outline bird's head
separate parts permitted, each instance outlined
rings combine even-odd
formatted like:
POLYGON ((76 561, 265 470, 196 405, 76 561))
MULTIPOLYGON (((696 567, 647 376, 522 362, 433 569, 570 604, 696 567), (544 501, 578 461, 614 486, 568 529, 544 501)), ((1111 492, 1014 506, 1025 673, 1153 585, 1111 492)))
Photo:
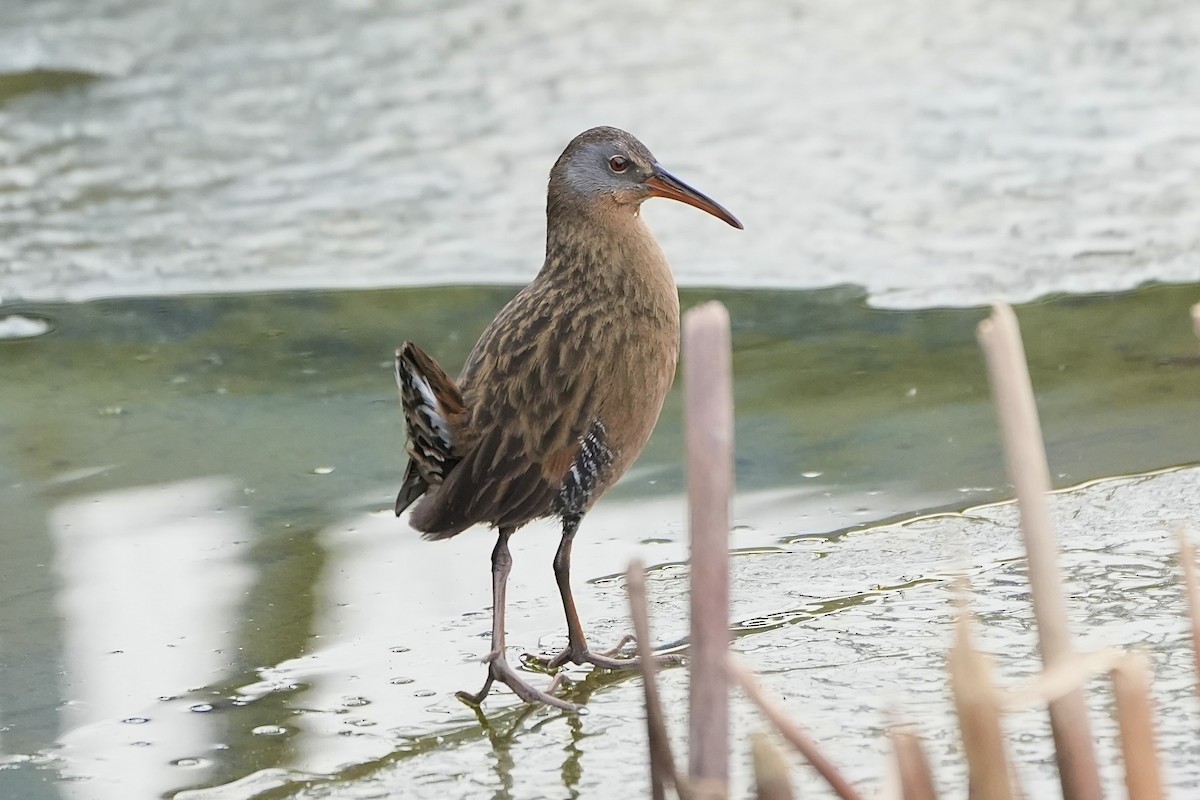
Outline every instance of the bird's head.
POLYGON ((550 203, 613 210, 625 209, 629 214, 636 214, 642 202, 651 197, 663 197, 679 201, 701 209, 739 229, 744 227, 733 215, 713 200, 674 177, 661 166, 647 148, 631 134, 612 127, 597 127, 584 132, 571 141, 557 161, 550 174, 550 203))

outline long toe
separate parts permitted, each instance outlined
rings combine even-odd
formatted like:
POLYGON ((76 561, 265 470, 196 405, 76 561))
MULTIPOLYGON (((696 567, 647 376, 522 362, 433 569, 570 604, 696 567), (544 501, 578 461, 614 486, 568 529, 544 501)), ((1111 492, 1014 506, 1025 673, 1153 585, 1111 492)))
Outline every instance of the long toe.
MULTIPOLYGON (((583 647, 569 646, 551 658, 529 655, 523 656, 524 661, 534 665, 539 669, 551 671, 570 663, 578 665, 590 664, 596 667, 611 670, 623 670, 640 669, 641 659, 633 656, 621 658, 615 657, 630 643, 637 640, 631 635, 624 635, 613 648, 603 651, 596 651, 583 647)), ((683 656, 675 654, 655 656, 656 663, 665 666, 671 666, 683 664, 683 656)))
POLYGON ((522 701, 529 703, 539 703, 571 712, 580 712, 584 707, 558 698, 551 693, 563 680, 561 676, 555 678, 547 691, 540 690, 527 682, 511 667, 505 658, 499 657, 492 660, 489 665, 489 675, 482 690, 476 696, 461 691, 455 696, 471 705, 478 706, 486 696, 493 682, 505 683, 522 701))
POLYGON ((624 634, 621 638, 614 646, 607 650, 599 652, 599 655, 610 657, 617 656, 624 649, 626 645, 636 642, 636 637, 631 634, 624 634))
POLYGON ((585 663, 582 659, 587 650, 574 651, 570 648, 566 648, 554 656, 550 657, 530 654, 526 654, 521 657, 523 663, 542 671, 553 671, 570 663, 579 664, 585 663))
MULTIPOLYGON (((627 643, 623 638, 618 645, 610 650, 595 650, 567 648, 555 656, 548 658, 544 656, 524 656, 527 663, 532 663, 537 669, 553 670, 570 664, 589 664, 600 669, 642 669, 642 659, 635 656, 620 658, 613 658, 627 643)), ((654 656, 654 662, 661 667, 677 667, 684 662, 684 656, 675 651, 668 654, 654 656)), ((631 643, 632 637, 626 637, 631 643)))
MULTIPOLYGON (((610 670, 634 670, 641 669, 642 659, 637 657, 623 658, 614 658, 604 653, 588 651, 582 656, 583 661, 591 664, 595 667, 610 670)), ((663 654, 653 656, 654 662, 661 666, 676 666, 682 664, 684 660, 681 654, 663 654)))
POLYGON ((460 691, 455 694, 456 698, 465 703, 473 707, 477 708, 481 706, 483 701, 489 693, 495 679, 495 676, 489 666, 489 673, 482 688, 479 692, 473 694, 465 691, 460 691))

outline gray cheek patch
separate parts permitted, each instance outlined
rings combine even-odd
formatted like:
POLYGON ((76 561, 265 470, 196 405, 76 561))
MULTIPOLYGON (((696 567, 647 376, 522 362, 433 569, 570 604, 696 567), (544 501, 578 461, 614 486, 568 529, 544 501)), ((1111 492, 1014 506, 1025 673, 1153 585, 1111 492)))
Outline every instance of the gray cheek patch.
POLYGON ((607 168, 607 160, 613 154, 611 145, 595 143, 573 155, 567 165, 566 175, 568 185, 581 195, 591 197, 607 192, 612 193, 624 183, 607 168))

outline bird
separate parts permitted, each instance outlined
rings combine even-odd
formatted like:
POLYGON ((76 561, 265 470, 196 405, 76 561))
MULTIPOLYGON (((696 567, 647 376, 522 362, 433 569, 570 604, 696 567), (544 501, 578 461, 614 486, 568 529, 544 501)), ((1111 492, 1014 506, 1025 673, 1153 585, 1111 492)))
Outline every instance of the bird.
POLYGON ((445 540, 481 523, 495 529, 497 536, 492 553, 492 629, 486 681, 478 693, 459 692, 457 697, 478 708, 495 682, 506 684, 522 701, 573 710, 580 708, 554 695, 562 673, 544 691, 527 682, 507 661, 504 623, 507 580, 512 563, 508 540, 517 529, 539 518, 558 518, 562 535, 552 564, 567 623, 567 648, 542 664, 551 671, 570 663, 605 669, 638 668, 638 659, 613 657, 616 649, 599 653, 589 648, 570 587, 571 550, 581 519, 639 456, 653 430, 674 377, 679 353, 680 311, 677 287, 668 260, 640 214, 643 201, 656 196, 692 205, 741 230, 744 226, 720 204, 668 173, 636 137, 614 127, 595 127, 571 139, 551 169, 547 191, 545 260, 536 277, 510 300, 483 331, 456 380, 417 345, 407 340, 396 352, 394 368, 406 428, 408 463, 395 505, 397 517, 412 505, 409 525, 429 540, 445 540))

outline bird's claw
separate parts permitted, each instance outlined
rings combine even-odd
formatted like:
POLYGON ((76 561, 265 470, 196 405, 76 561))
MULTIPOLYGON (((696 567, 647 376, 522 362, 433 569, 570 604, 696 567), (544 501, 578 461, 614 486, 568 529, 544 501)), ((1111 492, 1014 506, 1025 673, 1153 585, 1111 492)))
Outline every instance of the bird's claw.
POLYGON ((540 703, 571 712, 578 713, 584 710, 582 706, 555 697, 552 692, 567 680, 564 674, 556 675, 546 690, 537 689, 518 675, 508 662, 502 652, 494 651, 484 659, 489 665, 488 677, 480 691, 474 694, 462 691, 456 693, 456 698, 472 707, 479 707, 489 693, 494 682, 504 683, 522 700, 527 703, 540 703))
POLYGON ((625 646, 632 643, 636 643, 636 637, 632 634, 624 634, 613 647, 598 654, 607 657, 613 657, 620 653, 625 646))
MULTIPOLYGON (((592 651, 587 647, 586 642, 579 644, 570 643, 563 651, 552 657, 525 655, 524 662, 540 670, 550 672, 570 663, 578 665, 590 664, 597 668, 609 670, 635 670, 641 668, 642 660, 635 656, 619 658, 615 656, 630 643, 637 641, 633 635, 625 634, 614 647, 604 651, 592 651)), ((655 662, 661 666, 683 664, 683 656, 679 654, 654 655, 655 662)))

